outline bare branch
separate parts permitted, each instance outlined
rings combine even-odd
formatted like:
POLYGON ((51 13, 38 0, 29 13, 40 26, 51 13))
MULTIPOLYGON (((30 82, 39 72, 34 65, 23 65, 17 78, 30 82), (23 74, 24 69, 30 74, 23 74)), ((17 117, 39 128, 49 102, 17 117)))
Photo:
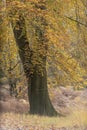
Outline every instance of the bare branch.
POLYGON ((79 23, 79 24, 84 26, 87 27, 87 25, 86 24, 81 22, 77 20, 72 18, 73 17, 63 16, 75 22, 79 23))

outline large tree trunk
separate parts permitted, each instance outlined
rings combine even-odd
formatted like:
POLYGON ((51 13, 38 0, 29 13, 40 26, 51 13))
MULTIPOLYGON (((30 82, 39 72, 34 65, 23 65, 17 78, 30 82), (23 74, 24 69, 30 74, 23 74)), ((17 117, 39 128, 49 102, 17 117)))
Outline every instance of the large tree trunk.
POLYGON ((42 64, 36 64, 36 62, 33 68, 32 65, 33 67, 32 62, 33 59, 34 61, 33 57, 34 59, 35 53, 34 56, 33 55, 34 52, 31 51, 29 47, 29 43, 26 35, 26 30, 24 31, 22 35, 22 30, 24 30, 25 26, 24 18, 23 20, 20 16, 20 21, 17 22, 15 27, 14 30, 14 35, 16 39, 17 44, 19 48, 19 51, 20 57, 22 61, 25 73, 28 80, 28 91, 30 106, 30 113, 33 114, 45 115, 52 116, 56 116, 57 114, 57 113, 53 107, 49 98, 47 84, 47 80, 46 63, 46 56, 44 57, 39 55, 38 59, 40 58, 42 60, 42 64), (40 71, 40 67, 42 68, 43 65, 43 68, 41 72, 40 71), (16 29, 16 26, 19 27, 19 30, 16 29), (33 70, 33 74, 32 72, 33 70))
POLYGON ((57 113, 54 109, 49 98, 47 84, 47 75, 46 68, 44 68, 44 72, 43 76, 40 74, 38 74, 37 69, 38 68, 36 68, 33 73, 32 77, 31 78, 30 90, 31 90, 29 94, 30 94, 30 113, 35 114, 45 115, 52 116, 56 116, 57 114, 57 113))

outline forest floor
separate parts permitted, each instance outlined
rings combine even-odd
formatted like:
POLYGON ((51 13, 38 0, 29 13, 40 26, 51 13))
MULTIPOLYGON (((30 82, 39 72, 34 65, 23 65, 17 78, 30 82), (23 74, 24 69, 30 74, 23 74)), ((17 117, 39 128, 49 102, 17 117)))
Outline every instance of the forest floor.
POLYGON ((84 89, 79 91, 75 91, 69 88, 60 87, 60 89, 58 88, 53 88, 49 89, 50 93, 51 100, 56 110, 64 115, 64 117, 44 117, 33 115, 26 114, 26 113, 28 110, 28 102, 24 100, 19 100, 19 101, 15 99, 9 99, 9 101, 1 101, 1 105, 3 106, 3 111, 0 115, 0 130, 87 130, 87 89, 84 89))
POLYGON ((5 113, 1 115, 0 116, 1 120, 0 118, 0 130, 87 130, 87 119, 84 119, 87 117, 85 117, 87 113, 86 113, 82 111, 80 112, 81 111, 77 112, 76 112, 71 115, 70 115, 66 117, 60 117, 62 118, 56 117, 51 118, 49 117, 44 117, 36 116, 36 115, 34 116, 22 114, 23 115, 19 114, 9 113, 5 113))

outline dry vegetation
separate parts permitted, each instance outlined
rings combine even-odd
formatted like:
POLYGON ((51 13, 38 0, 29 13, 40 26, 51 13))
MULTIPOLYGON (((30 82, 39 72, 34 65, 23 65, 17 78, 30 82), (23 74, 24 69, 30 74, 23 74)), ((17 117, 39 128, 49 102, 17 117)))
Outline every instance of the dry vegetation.
POLYGON ((23 102, 27 100, 25 100, 19 99, 19 101, 16 99, 10 99, 6 102, 5 100, 3 103, 4 106, 3 109, 5 112, 0 114, 0 130, 87 130, 87 110, 86 112, 87 106, 87 90, 85 89, 77 91, 75 91, 69 88, 60 87, 60 89, 58 88, 54 88, 56 89, 49 88, 50 94, 51 99, 53 104, 57 111, 62 113, 65 116, 61 117, 48 117, 42 116, 42 117, 38 115, 31 115, 27 114, 28 106, 27 102, 23 102), (7 106, 5 106, 6 104, 7 102, 7 106), (19 113, 20 111, 20 115, 19 113), (4 109, 5 108, 7 109, 4 109))
POLYGON ((87 130, 87 112, 82 110, 80 111, 76 111, 70 115, 68 116, 59 118, 59 117, 54 118, 44 117, 37 116, 35 115, 36 116, 21 114, 23 115, 10 113, 5 113, 0 115, 1 117, 0 121, 1 127, 0 125, 0 130, 87 130))

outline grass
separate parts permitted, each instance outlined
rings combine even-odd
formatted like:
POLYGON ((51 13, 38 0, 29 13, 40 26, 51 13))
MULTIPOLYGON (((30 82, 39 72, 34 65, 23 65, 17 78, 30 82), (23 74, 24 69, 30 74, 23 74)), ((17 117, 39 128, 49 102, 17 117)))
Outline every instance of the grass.
MULTIPOLYGON (((58 109, 60 113, 60 109, 63 114, 63 112, 67 112, 64 114, 67 116, 63 117, 52 117, 52 118, 44 116, 35 115, 23 114, 9 113, 4 113, 0 114, 0 130, 87 130, 87 105, 86 92, 82 91, 79 93, 75 93, 75 92, 73 93, 78 95, 77 96, 75 99, 70 98, 70 96, 74 96, 73 94, 67 97, 66 97, 62 94, 58 93, 58 91, 54 90, 56 91, 51 90, 54 92, 55 92, 55 97, 56 97, 53 103, 54 103, 55 108, 57 108, 57 104, 55 103, 59 103, 60 105, 60 101, 64 101, 65 105, 58 108, 58 109), (67 102, 67 103, 65 102, 66 100, 67 102), (1 129, 4 128, 6 129, 1 129), (63 99, 65 100, 62 100, 63 99), (58 102, 55 102, 56 101, 58 102), (67 110, 69 111, 66 111, 67 110)), ((20 103, 15 104, 14 100, 11 101, 13 101, 13 105, 10 100, 10 105, 11 105, 17 109, 18 111, 18 104, 20 103)), ((8 104, 6 108, 9 106, 9 104, 8 104)), ((21 106, 21 110, 23 109, 21 106)), ((23 103, 22 105, 24 105, 23 103)), ((4 104, 5 106, 5 103, 4 104)), ((25 109, 25 106, 24 107, 25 109)))
MULTIPOLYGON (((42 116, 44 117, 33 115, 28 115, 24 114, 20 115, 21 114, 8 113, 4 113, 0 116, 2 116, 1 121, 1 122, 4 127, 11 128, 11 129, 8 129, 6 130, 10 130, 12 129, 15 128, 14 130, 17 130, 17 128, 23 128, 20 130, 58 130, 58 128, 68 128, 70 128, 66 130, 74 130, 75 126, 76 127, 78 128, 76 129, 75 130, 84 130, 83 128, 87 126, 87 111, 85 110, 78 110, 80 111, 75 110, 73 113, 65 117, 51 117, 53 118, 46 117, 42 116)), ((63 129, 59 129, 61 130, 63 129)))

